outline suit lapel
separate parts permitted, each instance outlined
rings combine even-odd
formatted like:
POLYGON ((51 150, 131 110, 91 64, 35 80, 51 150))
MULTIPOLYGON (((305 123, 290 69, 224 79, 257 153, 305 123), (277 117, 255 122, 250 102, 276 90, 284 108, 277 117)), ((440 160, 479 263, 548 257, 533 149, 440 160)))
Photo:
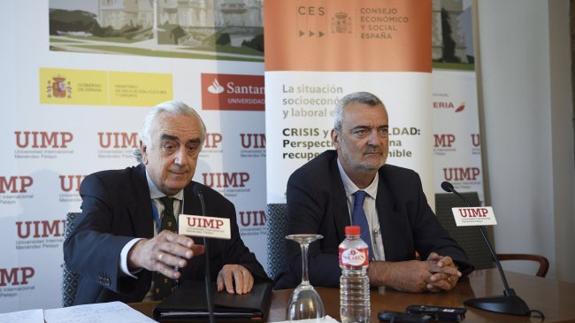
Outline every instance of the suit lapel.
MULTIPOLYGON (((200 185, 197 183, 192 181, 189 185, 184 188, 184 192, 183 211, 184 214, 193 215, 202 215, 201 205, 197 196, 193 193, 193 189, 195 185, 200 185)), ((205 195, 204 198, 205 200, 205 195)))
POLYGON ((334 194, 330 203, 333 207, 332 206, 332 211, 334 215, 335 229, 337 236, 337 241, 343 241, 345 237, 345 232, 344 234, 345 226, 351 225, 350 220, 349 208, 348 208, 346 192, 345 191, 337 163, 337 154, 333 154, 336 156, 331 160, 330 167, 330 173, 338 175, 332 177, 334 180, 333 184, 334 194))
POLYGON ((398 236, 398 232, 392 229, 398 227, 394 220, 400 216, 396 209, 393 195, 388 186, 383 173, 383 167, 379 170, 378 177, 379 175, 378 191, 376 201, 376 208, 381 229, 382 239, 384 247, 386 259, 396 259, 397 256, 393 252, 397 250, 403 250, 403 239, 398 236))
POLYGON ((149 188, 147 182, 144 165, 142 163, 133 169, 131 181, 134 188, 135 195, 132 200, 128 203, 127 210, 130 215, 132 224, 134 228, 135 236, 139 237, 152 238, 154 235, 154 225, 152 209, 152 205, 149 188))

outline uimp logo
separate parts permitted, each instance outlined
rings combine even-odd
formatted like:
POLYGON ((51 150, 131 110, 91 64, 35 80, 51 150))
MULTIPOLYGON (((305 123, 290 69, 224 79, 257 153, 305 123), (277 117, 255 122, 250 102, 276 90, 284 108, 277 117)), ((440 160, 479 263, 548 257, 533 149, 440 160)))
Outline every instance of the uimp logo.
POLYGON ((97 139, 99 148, 97 152, 99 158, 106 159, 133 159, 134 153, 139 147, 138 132, 110 131, 108 132, 102 131, 97 133, 97 139))
POLYGON ((479 176, 481 172, 478 167, 451 167, 447 168, 443 168, 443 176, 445 181, 477 181, 479 176))
POLYGON ((488 209, 486 208, 458 208, 459 213, 461 217, 465 218, 466 217, 486 217, 488 213, 488 209))
POLYGON ((18 148, 42 148, 63 149, 68 148, 68 145, 72 142, 74 137, 71 132, 55 131, 57 132, 35 131, 14 131, 16 144, 18 148))
POLYGON ((33 221, 16 221, 15 223, 17 231, 17 235, 20 239, 41 238, 58 237, 62 237, 64 233, 65 220, 35 220, 33 221))
POLYGON ((0 287, 13 286, 28 285, 30 280, 34 277, 36 270, 32 267, 13 267, 11 268, 0 268, 0 287))
POLYGON ((266 147, 266 138, 264 133, 240 133, 241 146, 245 149, 265 149, 266 147))
POLYGON ((15 228, 18 239, 15 240, 15 249, 20 252, 28 250, 49 249, 57 249, 61 250, 64 239, 65 220, 61 219, 51 219, 49 220, 39 220, 15 221, 15 228))
POLYGON ((434 101, 433 103, 433 107, 434 109, 445 110, 452 110, 455 112, 460 112, 464 110, 466 105, 464 101, 458 105, 453 104, 453 102, 447 101, 434 101))
POLYGON ((85 175, 59 175, 60 183, 60 187, 62 192, 79 192, 81 183, 82 181, 85 177, 85 175))
POLYGON ((207 133, 205 137, 204 148, 211 149, 218 149, 223 140, 223 135, 220 133, 207 133))
MULTIPOLYGON (((239 136, 241 147, 240 153, 240 157, 245 158, 265 158, 266 154, 266 137, 264 133, 240 133, 239 136)), ((290 140, 284 140, 285 142, 290 140)))
POLYGON ((117 149, 138 148, 138 132, 127 133, 129 132, 98 132, 98 142, 100 147, 104 149, 117 149))
POLYGON ((456 136, 453 134, 434 134, 434 138, 435 142, 434 147, 437 148, 451 148, 454 143, 456 140, 456 136))
POLYGON ((178 232, 181 234, 196 237, 206 237, 224 239, 231 239, 231 227, 229 218, 211 217, 194 215, 180 214, 179 219, 179 225, 178 232))
POLYGON ((264 210, 255 210, 253 211, 239 211, 240 223, 240 227, 262 227, 266 225, 267 219, 266 215, 264 210))
POLYGON ((480 137, 478 133, 477 133, 469 135, 471 136, 471 143, 474 148, 476 148, 480 146, 480 137))
POLYGON ((187 218, 187 225, 191 227, 219 229, 224 225, 224 221, 221 219, 211 217, 207 217, 191 216, 187 218))
POLYGON ((245 187, 247 182, 250 180, 250 174, 246 172, 210 172, 206 173, 202 173, 203 181, 204 185, 213 188, 229 188, 231 187, 236 188, 241 187, 245 187))
POLYGON ((33 178, 30 176, 9 176, 11 177, 4 176, 0 176, 0 194, 9 193, 25 193, 29 190, 27 189, 32 186, 34 182, 33 178))
POLYGON ((250 111, 263 111, 265 103, 264 92, 265 92, 264 83, 264 77, 260 75, 217 74, 205 73, 201 74, 202 94, 202 108, 206 110, 227 110, 250 111))
POLYGON ((468 226, 491 225, 496 225, 497 223, 494 212, 492 207, 486 206, 488 207, 462 207, 458 208, 456 207, 452 208, 452 212, 455 220, 456 226, 468 226))

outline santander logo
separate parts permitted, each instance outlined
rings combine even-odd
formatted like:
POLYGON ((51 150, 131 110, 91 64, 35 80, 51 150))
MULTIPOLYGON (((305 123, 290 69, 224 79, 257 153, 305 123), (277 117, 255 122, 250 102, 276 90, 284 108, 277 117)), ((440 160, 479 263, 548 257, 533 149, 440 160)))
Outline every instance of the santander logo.
POLYGON ((202 101, 202 109, 207 110, 221 110, 244 111, 264 111, 265 103, 265 98, 264 75, 223 74, 203 73, 201 75, 202 101))
POLYGON ((208 92, 214 94, 220 94, 224 92, 225 90, 223 86, 221 86, 216 77, 214 79, 211 85, 209 86, 208 87, 208 92))

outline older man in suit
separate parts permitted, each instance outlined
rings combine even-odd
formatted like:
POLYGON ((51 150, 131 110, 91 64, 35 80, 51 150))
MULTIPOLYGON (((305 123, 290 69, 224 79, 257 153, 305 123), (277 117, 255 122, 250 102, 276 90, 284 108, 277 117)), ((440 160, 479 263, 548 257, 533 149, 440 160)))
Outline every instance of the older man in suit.
POLYGON ((82 214, 76 227, 64 244, 65 261, 70 269, 80 274, 81 278, 74 303, 77 304, 118 300, 126 302, 137 302, 145 299, 160 300, 169 295, 177 280, 204 280, 204 261, 209 261, 219 290, 241 294, 250 292, 255 279, 264 280, 268 279, 262 267, 240 238, 233 204, 217 192, 201 184, 192 181, 198 157, 203 145, 206 131, 204 123, 194 110, 181 102, 171 101, 156 106, 147 115, 140 136, 138 156, 141 163, 137 166, 124 169, 98 172, 88 176, 83 180, 80 191, 82 198, 82 214), (231 240, 215 240, 210 242, 210 259, 205 259, 203 246, 189 237, 177 234, 177 215, 181 213, 190 214, 202 214, 197 191, 204 195, 207 215, 229 218, 231 223, 231 240))
MULTIPOLYGON (((336 149, 324 152, 294 172, 288 180, 287 197, 289 224, 289 233, 321 233, 325 238, 310 245, 309 275, 311 284, 321 286, 335 286, 339 285, 338 244, 345 239, 344 227, 353 223, 362 227, 362 237, 370 247, 370 262, 368 273, 372 286, 388 286, 401 291, 415 292, 451 290, 463 273, 471 271, 472 267, 466 263, 465 253, 440 225, 426 201, 419 176, 412 170, 385 164, 388 153, 388 114, 381 100, 369 92, 356 92, 343 97, 336 107, 336 116, 331 138, 336 149), (422 259, 416 259, 416 251, 422 259)), ((299 250, 295 244, 289 244, 288 266, 276 283, 276 288, 294 287, 301 277, 301 259, 299 250)))

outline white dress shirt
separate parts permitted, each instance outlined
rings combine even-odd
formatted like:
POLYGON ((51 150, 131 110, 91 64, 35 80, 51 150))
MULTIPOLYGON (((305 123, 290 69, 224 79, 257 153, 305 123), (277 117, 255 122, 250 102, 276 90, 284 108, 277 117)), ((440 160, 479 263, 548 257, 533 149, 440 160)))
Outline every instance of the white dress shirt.
POLYGON ((353 194, 359 190, 364 190, 367 194, 363 206, 364 212, 367 218, 368 225, 370 229, 370 235, 372 243, 372 249, 374 254, 369 256, 372 259, 380 261, 385 260, 385 255, 380 226, 376 206, 376 200, 378 188, 379 178, 377 173, 370 185, 363 189, 358 188, 348 176, 345 172, 338 158, 337 163, 338 167, 346 194, 348 208, 350 219, 350 223, 353 223, 352 218, 354 198, 353 194))
MULTIPOLYGON (((161 215, 164 209, 164 205, 159 199, 166 196, 165 194, 160 191, 151 179, 146 168, 146 177, 150 193, 150 202, 152 203, 154 226, 154 236, 157 235, 161 225, 161 215)), ((131 240, 122 248, 120 266, 123 273, 133 278, 138 278, 133 274, 138 272, 139 270, 132 272, 129 271, 127 257, 130 250, 138 241, 144 238, 135 238, 131 240)), ((173 208, 176 221, 178 221, 178 215, 183 207, 183 189, 175 195, 170 197, 174 198, 174 204, 173 208)))

